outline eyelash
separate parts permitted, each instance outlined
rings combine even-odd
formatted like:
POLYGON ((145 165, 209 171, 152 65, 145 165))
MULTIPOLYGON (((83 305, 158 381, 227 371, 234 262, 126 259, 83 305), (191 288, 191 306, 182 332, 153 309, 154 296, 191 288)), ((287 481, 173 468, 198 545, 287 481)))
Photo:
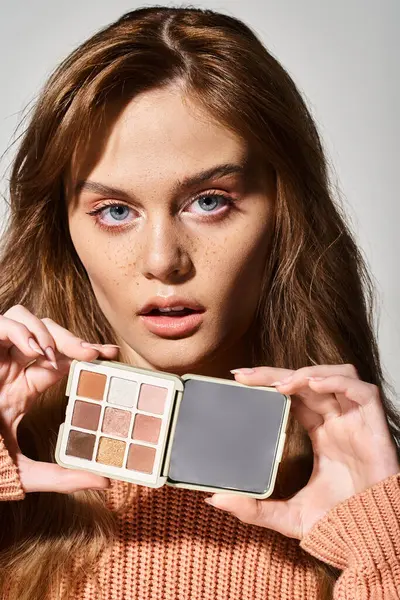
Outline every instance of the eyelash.
MULTIPOLYGON (((94 217, 96 225, 105 230, 107 230, 115 233, 128 226, 128 224, 119 226, 115 225, 107 225, 101 222, 98 216, 106 209, 114 206, 131 208, 130 206, 118 201, 108 201, 107 203, 100 206, 93 210, 86 213, 87 214, 94 217)), ((190 205, 206 197, 214 197, 223 200, 226 204, 224 205, 232 209, 234 206, 234 200, 230 197, 220 193, 209 191, 210 192, 205 192, 195 198, 191 201, 190 205)), ((201 219, 209 221, 213 221, 221 217, 216 215, 215 217, 206 217, 204 218, 200 216, 201 219)))

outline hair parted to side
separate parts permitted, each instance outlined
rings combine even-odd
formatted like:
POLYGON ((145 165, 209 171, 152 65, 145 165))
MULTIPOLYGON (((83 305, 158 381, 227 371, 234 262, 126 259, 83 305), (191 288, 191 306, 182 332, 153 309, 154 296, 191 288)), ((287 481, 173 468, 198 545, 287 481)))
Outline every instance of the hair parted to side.
MULTIPOLYGON (((77 147, 88 139, 110 101, 116 97, 127 103, 135 94, 176 82, 186 95, 202 104, 218 121, 241 136, 277 174, 276 221, 258 309, 254 324, 254 363, 295 369, 311 364, 353 363, 362 379, 379 386, 393 437, 400 446, 400 420, 387 394, 374 331, 374 291, 367 268, 332 194, 323 149, 313 120, 291 77, 245 24, 230 16, 199 8, 154 6, 131 11, 87 40, 59 65, 45 85, 25 132, 12 169, 10 185, 10 221, 4 238, 0 266, 0 312, 20 303, 40 317, 50 317, 82 338, 101 343, 114 341, 114 333, 101 312, 84 269, 75 252, 69 235, 64 184, 77 147)), ((5 503, 1 511, 0 583, 2 591, 20 600, 73 599, 75 586, 90 571, 95 579, 97 562, 114 533, 114 518, 97 491, 70 495, 30 493, 23 502, 5 503), (63 590, 60 581, 68 569, 72 575, 63 590), (80 565, 72 572, 71 557, 80 565)), ((52 461, 58 427, 63 418, 65 381, 42 396, 39 406, 24 419, 20 435, 22 447, 34 458, 52 461)), ((307 482, 312 466, 312 451, 307 436, 293 419, 290 423, 287 448, 279 472, 275 497, 288 497, 307 482)), ((338 572, 315 560, 320 582, 320 599, 329 599, 338 572)))

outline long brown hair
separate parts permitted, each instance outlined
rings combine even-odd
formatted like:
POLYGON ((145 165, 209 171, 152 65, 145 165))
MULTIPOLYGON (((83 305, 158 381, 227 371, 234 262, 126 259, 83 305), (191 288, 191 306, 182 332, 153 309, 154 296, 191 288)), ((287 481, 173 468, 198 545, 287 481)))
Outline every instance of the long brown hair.
MULTIPOLYGON (((4 238, 0 266, 0 309, 2 313, 19 302, 40 317, 48 316, 86 340, 112 343, 114 334, 100 310, 85 271, 76 254, 68 232, 64 180, 78 145, 87 140, 110 100, 121 97, 126 102, 139 92, 176 82, 186 94, 198 101, 220 122, 242 137, 276 173, 276 218, 260 304, 255 318, 253 362, 295 369, 309 364, 334 363, 353 363, 361 379, 379 386, 393 437, 400 444, 400 421, 386 393, 374 330, 374 298, 371 278, 333 193, 322 145, 310 112, 290 76, 246 25, 234 18, 210 10, 156 6, 132 11, 91 37, 62 62, 46 83, 26 130, 12 169, 10 184, 10 222, 4 238)), ((1 511, 2 552, 0 558, 2 589, 23 600, 70 597, 60 590, 60 581, 68 568, 71 575, 70 595, 82 574, 95 570, 96 561, 114 534, 113 518, 99 492, 83 492, 67 496, 56 494, 29 494, 23 502, 7 503, 1 511), (81 559, 75 573, 71 569, 71 554, 81 559)), ((64 381, 41 397, 38 407, 25 418, 20 433, 21 445, 33 458, 52 460, 56 434, 64 413, 64 381)), ((281 466, 275 496, 288 497, 305 484, 312 469, 312 452, 305 432, 292 419, 286 452, 281 466)), ((330 599, 337 572, 314 560, 320 583, 320 598, 330 599)))

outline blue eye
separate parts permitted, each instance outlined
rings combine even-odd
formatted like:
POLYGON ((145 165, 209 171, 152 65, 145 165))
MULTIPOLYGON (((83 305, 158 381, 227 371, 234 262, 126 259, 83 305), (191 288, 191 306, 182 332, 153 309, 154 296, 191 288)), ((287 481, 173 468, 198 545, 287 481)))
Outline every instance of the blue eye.
POLYGON ((99 207, 94 210, 87 213, 95 218, 97 223, 102 226, 111 228, 114 227, 115 229, 117 222, 130 222, 131 219, 127 220, 133 210, 131 208, 125 205, 116 203, 112 203, 107 205, 99 207))
POLYGON ((116 205, 108 207, 108 209, 104 211, 104 215, 105 214, 109 211, 109 215, 114 219, 118 221, 121 221, 125 219, 129 213, 129 209, 127 206, 123 205, 116 205))
POLYGON ((208 213, 217 212, 216 208, 217 209, 221 209, 225 207, 231 203, 231 199, 221 194, 212 193, 214 194, 204 194, 193 201, 192 206, 196 206, 200 207, 200 211, 197 210, 193 211, 199 214, 203 213, 208 213))

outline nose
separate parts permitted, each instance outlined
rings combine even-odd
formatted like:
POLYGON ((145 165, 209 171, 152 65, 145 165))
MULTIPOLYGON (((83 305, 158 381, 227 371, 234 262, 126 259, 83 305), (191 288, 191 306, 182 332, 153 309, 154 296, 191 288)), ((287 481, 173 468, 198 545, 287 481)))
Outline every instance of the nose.
POLYGON ((189 252, 188 245, 178 228, 171 218, 165 217, 149 221, 142 232, 143 238, 141 264, 143 275, 148 279, 156 279, 165 283, 178 283, 185 280, 191 276, 194 268, 189 252))

